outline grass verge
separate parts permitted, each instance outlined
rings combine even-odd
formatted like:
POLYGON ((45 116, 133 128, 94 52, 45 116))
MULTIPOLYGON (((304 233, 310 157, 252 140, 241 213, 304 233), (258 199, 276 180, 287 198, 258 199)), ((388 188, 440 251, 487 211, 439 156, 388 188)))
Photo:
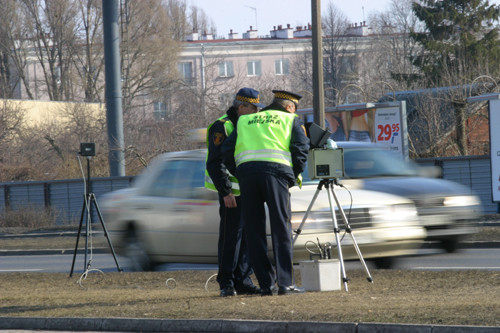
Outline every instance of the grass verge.
MULTIPOLYGON (((107 317, 193 319, 238 319, 257 320, 402 323, 489 326, 500 326, 500 273, 492 271, 448 271, 444 272, 377 270, 371 272, 374 280, 373 284, 367 282, 365 271, 347 271, 349 292, 341 291, 308 292, 300 295, 263 297, 257 296, 241 296, 222 298, 218 296, 218 289, 214 279, 207 280, 215 271, 188 271, 133 273, 108 273, 90 272, 86 278, 59 273, 0 273, 0 283, 2 290, 0 297, 0 316, 41 317, 107 317)), ((297 281, 300 286, 300 273, 296 273, 297 281)))

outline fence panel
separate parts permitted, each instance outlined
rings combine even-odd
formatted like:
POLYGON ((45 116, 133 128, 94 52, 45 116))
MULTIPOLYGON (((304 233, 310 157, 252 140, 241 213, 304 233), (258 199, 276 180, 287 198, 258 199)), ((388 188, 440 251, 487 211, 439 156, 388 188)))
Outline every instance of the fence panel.
MULTIPOLYGON (((75 224, 79 222, 84 202, 84 181, 80 179, 24 182, 0 183, 0 211, 8 208, 16 210, 26 206, 49 207, 55 208, 59 215, 58 223, 70 223, 75 224)), ((489 156, 474 157, 429 158, 415 161, 420 165, 427 166, 437 165, 442 168, 443 178, 465 185, 471 189, 471 193, 475 193, 480 197, 485 214, 498 214, 499 204, 492 201, 490 163, 489 156)), ((120 189, 129 187, 134 177, 130 176, 120 177, 92 178, 91 189, 98 201, 103 194, 120 189)), ((93 208, 92 219, 96 222, 98 217, 93 208)))

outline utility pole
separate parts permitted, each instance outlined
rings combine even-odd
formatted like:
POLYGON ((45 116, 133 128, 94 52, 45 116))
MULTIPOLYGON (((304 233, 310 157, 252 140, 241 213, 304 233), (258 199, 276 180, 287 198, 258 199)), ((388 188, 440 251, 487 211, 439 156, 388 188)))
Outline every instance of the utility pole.
POLYGON ((325 128, 324 109, 324 88, 322 46, 321 10, 320 0, 311 0, 312 18, 312 35, 313 65, 313 110, 314 122, 322 128, 325 128))
POLYGON ((110 172, 110 176, 125 176, 124 145, 123 122, 120 59, 119 17, 118 0, 102 0, 104 43, 105 69, 105 89, 106 111, 108 138, 108 156, 110 172))

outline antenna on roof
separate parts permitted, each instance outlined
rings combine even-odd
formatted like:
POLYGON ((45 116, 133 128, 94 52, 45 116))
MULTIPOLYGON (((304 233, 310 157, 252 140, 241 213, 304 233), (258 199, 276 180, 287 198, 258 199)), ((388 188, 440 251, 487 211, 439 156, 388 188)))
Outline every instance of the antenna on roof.
POLYGON ((254 10, 255 14, 255 21, 256 21, 255 25, 255 29, 258 30, 257 19, 257 9, 256 7, 252 7, 247 5, 246 7, 250 8, 250 9, 254 10))

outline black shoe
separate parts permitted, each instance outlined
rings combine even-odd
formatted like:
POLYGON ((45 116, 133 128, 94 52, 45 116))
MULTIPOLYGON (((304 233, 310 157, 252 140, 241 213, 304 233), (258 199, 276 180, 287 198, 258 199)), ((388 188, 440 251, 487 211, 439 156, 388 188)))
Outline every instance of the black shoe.
POLYGON ((221 297, 236 296, 237 294, 234 288, 232 287, 225 287, 220 290, 220 295, 221 297))
POLYGON ((242 295, 250 295, 259 294, 261 293, 261 289, 256 286, 252 284, 250 285, 244 285, 235 288, 237 294, 242 295))
POLYGON ((300 288, 294 285, 290 286, 279 286, 278 293, 278 295, 296 294, 300 293, 304 293, 306 291, 302 288, 300 288))
POLYGON ((276 294, 276 289, 273 285, 273 287, 265 288, 261 288, 261 296, 274 296, 272 295, 276 294))

